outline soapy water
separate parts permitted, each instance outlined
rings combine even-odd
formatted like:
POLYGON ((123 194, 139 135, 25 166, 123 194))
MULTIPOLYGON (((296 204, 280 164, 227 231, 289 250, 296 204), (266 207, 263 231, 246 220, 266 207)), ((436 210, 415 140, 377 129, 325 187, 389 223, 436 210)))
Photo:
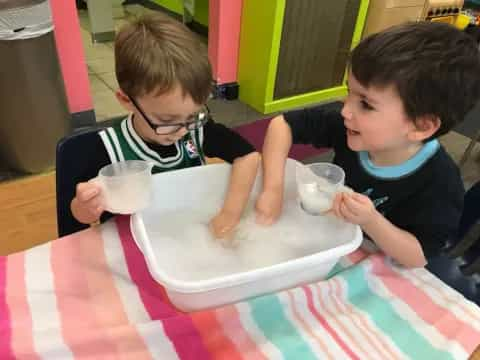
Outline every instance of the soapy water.
POLYGON ((213 238, 208 228, 208 223, 219 208, 203 206, 202 211, 190 209, 159 213, 144 220, 147 231, 159 268, 172 278, 185 281, 194 281, 215 278, 265 267, 313 254, 348 242, 353 238, 355 228, 336 218, 332 215, 317 217, 306 214, 301 208, 298 201, 285 202, 282 215, 275 225, 266 227, 255 223, 255 213, 250 203, 230 242, 230 246, 224 246, 220 241, 213 238))
POLYGON ((298 191, 303 208, 308 212, 312 214, 321 214, 331 209, 335 194, 339 186, 330 183, 328 180, 318 177, 317 181, 313 183, 298 184, 298 191))

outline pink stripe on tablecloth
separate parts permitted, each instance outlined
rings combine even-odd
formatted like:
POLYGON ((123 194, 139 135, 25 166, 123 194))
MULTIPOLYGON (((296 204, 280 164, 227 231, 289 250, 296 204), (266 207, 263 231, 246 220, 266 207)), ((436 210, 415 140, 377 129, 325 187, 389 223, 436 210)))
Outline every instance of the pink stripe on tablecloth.
POLYGON ((85 271, 86 267, 92 266, 93 254, 83 253, 81 242, 95 230, 89 229, 55 241, 51 244, 51 264, 57 301, 57 306, 62 327, 62 333, 65 343, 71 350, 75 357, 81 358, 94 357, 104 359, 116 359, 120 356, 116 345, 105 331, 96 315, 85 271))
POLYGON ((123 356, 127 356, 133 353, 136 360, 151 359, 150 353, 145 343, 133 325, 129 321, 122 301, 115 284, 113 276, 107 261, 104 246, 104 241, 98 228, 89 232, 89 236, 85 236, 80 243, 83 254, 89 254, 93 266, 85 267, 84 271, 91 297, 93 307, 97 321, 100 325, 110 337, 115 340, 118 350, 123 356))
POLYGON ((286 291, 287 293, 294 318, 298 321, 301 326, 309 335, 309 336, 313 338, 321 349, 325 356, 329 359, 334 359, 334 355, 331 352, 326 343, 319 334, 317 334, 313 328, 305 321, 297 308, 296 301, 291 289, 286 291))
POLYGON ((344 317, 339 308, 335 308, 335 290, 333 284, 332 279, 322 283, 312 283, 310 286, 311 289, 316 289, 319 309, 325 312, 325 320, 333 327, 334 323, 337 329, 337 330, 344 342, 349 344, 353 351, 357 351, 357 356, 365 358, 370 353, 372 349, 370 349, 365 341, 359 337, 355 330, 350 327, 343 321, 344 317))
POLYGON ((35 353, 32 330, 33 328, 32 317, 27 297, 26 290, 25 252, 20 252, 9 256, 8 260, 7 279, 7 302, 10 309, 12 325, 12 334, 11 345, 14 353, 18 356, 22 356, 32 360, 41 358, 35 353))
POLYGON ((130 228, 130 216, 116 216, 116 222, 118 231, 124 251, 127 264, 131 279, 136 283, 143 303, 152 320, 161 320, 166 334, 173 344, 178 356, 182 359, 190 359, 195 360, 210 359, 211 357, 203 343, 200 335, 189 316, 178 311, 172 306, 166 302, 165 293, 161 286, 153 279, 149 272, 143 255, 136 245, 133 239, 130 228))
POLYGON ((243 358, 242 353, 225 333, 214 310, 209 310, 205 311, 200 311, 190 314, 191 319, 198 330, 207 349, 212 356, 212 357, 221 359, 226 358, 230 360, 242 360, 243 358))
POLYGON ((353 351, 339 336, 336 332, 329 324, 321 315, 314 306, 312 290, 307 286, 302 286, 307 298, 307 305, 310 311, 329 334, 342 349, 351 359, 355 359, 359 360, 359 358, 353 351))
POLYGON ((241 353, 245 355, 250 360, 267 360, 259 348, 259 347, 252 339, 241 323, 239 314, 237 310, 232 304, 215 310, 218 319, 220 323, 236 345, 241 353))
POLYGON ((333 293, 337 296, 332 296, 332 301, 339 311, 338 314, 346 314, 350 318, 353 323, 355 323, 359 333, 363 333, 365 341, 371 345, 371 348, 375 348, 375 353, 380 354, 386 359, 395 359, 399 356, 387 341, 384 341, 383 337, 378 335, 373 326, 370 325, 364 317, 364 314, 347 301, 348 297, 348 292, 347 285, 343 286, 341 281, 337 278, 334 278, 329 281, 333 289, 333 293), (345 299, 345 301, 339 300, 341 299, 345 299))
POLYGON ((0 256, 0 359, 15 359, 11 346, 11 324, 10 311, 8 306, 6 297, 7 289, 7 257, 0 256))
POLYGON ((480 339, 480 332, 465 322, 459 319, 451 312, 435 303, 423 289, 419 288, 404 278, 398 276, 392 269, 385 265, 383 256, 373 256, 369 259, 372 263, 372 271, 382 282, 392 294, 399 298, 411 308, 422 319, 434 327, 443 335, 448 339, 457 341, 468 353, 473 351, 479 343, 480 339), (460 337, 459 335, 459 329, 464 329, 460 337))

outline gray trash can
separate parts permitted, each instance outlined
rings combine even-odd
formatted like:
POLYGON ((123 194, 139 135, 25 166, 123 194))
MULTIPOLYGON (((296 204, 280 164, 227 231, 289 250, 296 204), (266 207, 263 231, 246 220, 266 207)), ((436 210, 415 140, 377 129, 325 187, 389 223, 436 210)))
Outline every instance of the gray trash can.
POLYGON ((0 0, 0 157, 4 159, 9 167, 21 172, 34 173, 53 168, 55 161, 55 151, 58 140, 70 132, 71 121, 66 98, 62 74, 59 65, 53 33, 53 26, 49 4, 47 0, 0 0))

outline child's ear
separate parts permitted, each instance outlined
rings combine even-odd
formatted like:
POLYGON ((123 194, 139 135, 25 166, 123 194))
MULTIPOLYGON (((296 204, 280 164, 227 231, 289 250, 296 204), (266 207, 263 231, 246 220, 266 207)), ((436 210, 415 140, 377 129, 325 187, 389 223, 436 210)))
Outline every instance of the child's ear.
POLYGON ((134 112, 134 107, 128 96, 121 90, 120 89, 115 92, 116 97, 119 102, 124 108, 130 112, 134 112))
POLYGON ((417 118, 414 123, 412 130, 409 134, 409 139, 413 141, 422 141, 429 138, 438 131, 441 125, 441 121, 439 117, 431 115, 427 115, 417 118))

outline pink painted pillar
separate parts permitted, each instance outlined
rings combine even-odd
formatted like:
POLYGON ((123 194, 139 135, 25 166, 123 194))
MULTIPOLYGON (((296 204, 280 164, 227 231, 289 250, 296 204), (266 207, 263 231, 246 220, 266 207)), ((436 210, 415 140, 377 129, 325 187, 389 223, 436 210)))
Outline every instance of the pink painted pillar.
POLYGON ((218 84, 223 84, 237 81, 237 72, 240 34, 242 6, 243 0, 209 0, 209 32, 208 51, 213 70, 213 75, 218 84))
POLYGON ((90 91, 90 87, 81 34, 79 21, 76 8, 75 1, 71 0, 50 0, 53 20, 55 28, 54 33, 60 65, 64 81, 65 87, 70 113, 76 113, 93 109, 93 103, 90 91))

